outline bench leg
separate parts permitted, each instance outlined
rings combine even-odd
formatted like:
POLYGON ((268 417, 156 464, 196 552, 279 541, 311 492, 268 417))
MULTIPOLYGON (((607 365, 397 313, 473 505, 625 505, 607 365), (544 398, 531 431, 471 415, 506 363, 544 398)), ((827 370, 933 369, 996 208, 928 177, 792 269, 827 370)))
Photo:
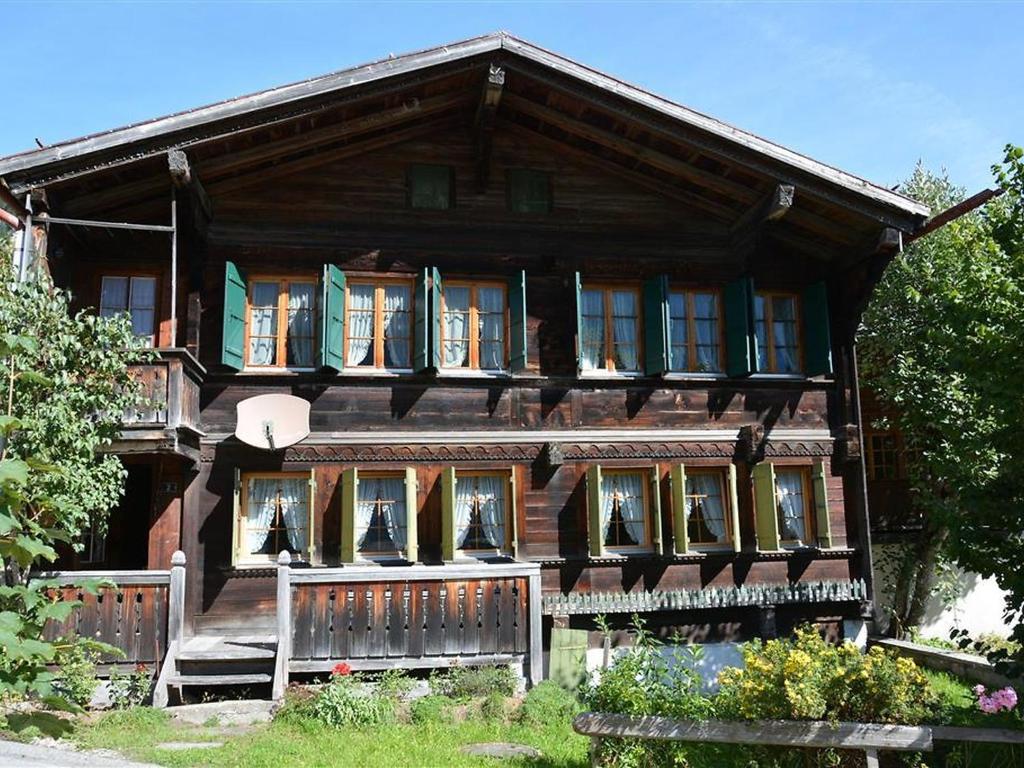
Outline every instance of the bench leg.
POLYGON ((878 750, 873 748, 871 749, 865 749, 866 764, 866 768, 879 768, 878 750))
POLYGON ((590 762, 591 768, 598 768, 599 764, 598 755, 598 751, 599 739, 596 737, 591 737, 590 742, 590 762))

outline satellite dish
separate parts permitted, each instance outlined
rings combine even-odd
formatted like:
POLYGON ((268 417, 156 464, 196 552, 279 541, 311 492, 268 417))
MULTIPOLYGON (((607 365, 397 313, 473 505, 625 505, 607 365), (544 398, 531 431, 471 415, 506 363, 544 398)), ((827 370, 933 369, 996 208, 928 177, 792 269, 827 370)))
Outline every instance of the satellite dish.
POLYGON ((237 421, 235 435, 240 441, 258 448, 274 451, 297 443, 309 435, 310 431, 309 423, 310 403, 302 398, 284 394, 266 394, 244 399, 237 404, 237 421))

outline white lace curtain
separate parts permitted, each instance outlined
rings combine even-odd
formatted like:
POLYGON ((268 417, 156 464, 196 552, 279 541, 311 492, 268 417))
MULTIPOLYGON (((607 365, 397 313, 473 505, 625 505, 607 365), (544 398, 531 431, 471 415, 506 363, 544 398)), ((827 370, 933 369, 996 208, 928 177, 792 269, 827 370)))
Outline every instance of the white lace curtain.
POLYGON ((603 293, 599 291, 585 290, 580 293, 581 311, 580 365, 582 370, 590 370, 605 368, 605 330, 603 293))
POLYGON ((359 480, 355 526, 357 546, 362 547, 366 539, 368 531, 378 504, 391 540, 397 550, 404 552, 407 540, 406 531, 407 517, 404 478, 364 478, 359 480))
POLYGON ((630 371, 638 369, 637 340, 637 323, 638 315, 636 303, 636 295, 632 292, 613 291, 612 295, 613 311, 613 329, 617 368, 630 371))
POLYGON ((251 303, 250 332, 250 347, 249 362, 255 365, 271 365, 275 363, 277 322, 278 283, 258 283, 253 284, 251 303))
POLYGON ((480 313, 479 332, 480 345, 479 356, 481 369, 492 370, 501 370, 504 366, 504 323, 505 317, 504 292, 498 287, 482 287, 477 289, 478 312, 480 313))
POLYGON ((445 289, 444 297, 445 301, 444 326, 444 355, 443 366, 448 367, 462 367, 467 365, 469 346, 469 318, 470 290, 466 287, 453 286, 445 289))
POLYGON ((287 530, 287 536, 291 551, 305 555, 308 545, 308 526, 309 480, 305 478, 287 478, 278 480, 281 492, 281 499, 283 519, 287 530))
POLYGON ((698 497, 689 499, 687 514, 688 519, 695 506, 700 503, 704 522, 709 531, 713 534, 718 542, 723 542, 726 537, 726 528, 723 499, 721 493, 721 485, 718 477, 707 474, 695 474, 686 476, 687 495, 698 497))
POLYGON ((483 535, 493 547, 500 548, 504 546, 505 538, 505 493, 506 479, 500 476, 481 476, 473 478, 477 487, 483 535))
POLYGON ((626 531, 635 543, 642 544, 645 539, 645 529, 643 499, 643 477, 639 474, 607 474, 602 477, 602 529, 606 542, 614 510, 615 503, 618 502, 621 515, 626 531))
POLYGON ((310 283, 290 283, 289 288, 288 313, 288 335, 287 342, 289 353, 289 364, 299 367, 312 367, 314 363, 313 309, 315 305, 315 286, 310 283))
POLYGON ((374 318, 374 298, 375 288, 371 285, 351 285, 349 291, 350 310, 348 314, 349 330, 348 328, 349 344, 346 365, 355 366, 365 364, 365 360, 373 342, 374 318))
POLYGON ((669 316, 670 366, 672 370, 684 371, 689 369, 688 329, 687 322, 687 296, 683 293, 672 293, 669 297, 669 316))
POLYGON ((779 471, 776 475, 776 487, 777 501, 780 517, 781 539, 800 542, 806 541, 804 509, 803 486, 802 475, 798 472, 791 472, 779 471))
POLYGON ((797 343, 797 328, 794 303, 791 299, 780 299, 773 302, 773 337, 776 350, 776 367, 779 372, 794 372, 798 370, 796 357, 797 343))
POLYGON ((385 286, 384 327, 386 354, 385 365, 393 367, 406 367, 410 365, 409 290, 407 286, 385 286))
POLYGON ((467 477, 455 483, 455 491, 454 527, 457 546, 461 548, 466 540, 469 530, 469 526, 472 516, 473 507, 476 491, 474 484, 467 477))
POLYGON ((280 502, 282 512, 283 523, 286 528, 289 548, 292 552, 305 553, 308 546, 308 481, 304 478, 258 478, 249 481, 247 507, 246 544, 250 553, 260 553, 265 546, 280 502))
POLYGON ((276 513, 278 479, 254 479, 249 481, 248 488, 246 536, 246 543, 249 553, 254 554, 259 553, 265 545, 276 513))
POLYGON ((717 371, 721 370, 719 358, 719 333, 717 303, 715 296, 711 294, 698 294, 693 297, 696 337, 697 368, 701 371, 717 371))

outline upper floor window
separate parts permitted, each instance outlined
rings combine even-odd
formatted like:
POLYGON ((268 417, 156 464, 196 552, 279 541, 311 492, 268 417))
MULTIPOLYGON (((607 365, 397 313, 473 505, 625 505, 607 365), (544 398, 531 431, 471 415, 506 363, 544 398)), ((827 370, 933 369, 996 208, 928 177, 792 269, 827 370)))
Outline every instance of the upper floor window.
POLYGON ((257 278, 250 283, 248 323, 248 365, 255 367, 290 367, 309 368, 314 366, 315 350, 314 316, 316 303, 316 285, 314 281, 302 280, 257 278))
POLYGON ((796 294, 780 293, 757 293, 754 298, 754 311, 755 333, 759 371, 764 372, 787 374, 798 373, 801 369, 800 330, 798 320, 798 302, 796 294))
POLYGON ((412 286, 410 282, 392 281, 364 281, 354 279, 348 283, 345 366, 402 369, 411 369, 412 327, 412 286))
POLYGON ((671 291, 669 295, 669 328, 670 350, 669 368, 673 371, 688 372, 718 372, 722 370, 721 349, 721 327, 718 295, 714 292, 700 291, 671 291))
POLYGON ((442 296, 442 320, 441 327, 442 355, 441 364, 443 368, 499 371, 507 368, 506 337, 506 286, 499 284, 477 283, 466 283, 445 280, 442 296))
POLYGON ((506 170, 507 188, 507 203, 510 211, 520 213, 549 213, 552 205, 550 175, 546 172, 529 169, 513 169, 506 170))
POLYGON ((899 449, 897 436, 891 432, 869 434, 867 442, 867 467, 869 480, 894 480, 899 479, 901 475, 899 463, 899 449))
POLYGON ((101 285, 100 316, 108 317, 127 312, 130 315, 133 331, 138 337, 146 339, 151 346, 155 346, 156 286, 156 278, 139 276, 103 276, 101 285))
POLYGON ((101 532, 99 524, 95 521, 90 521, 89 527, 82 531, 82 551, 79 559, 82 564, 90 564, 101 563, 105 561, 106 534, 101 532))
POLYGON ((731 520, 728 508, 724 472, 720 470, 689 470, 685 475, 685 498, 687 518, 687 539, 690 544, 704 545, 725 544, 732 541, 731 520))
POLYGON ((779 537, 782 544, 794 544, 800 546, 814 541, 812 509, 814 505, 814 499, 811 487, 809 468, 800 467, 792 468, 780 468, 775 468, 775 486, 779 537))
POLYGON ((412 164, 408 170, 408 198, 410 207, 415 209, 436 210, 446 210, 454 207, 454 174, 452 166, 428 164, 412 164))
POLYGON ((270 562, 284 549, 305 560, 308 554, 310 539, 311 483, 310 474, 298 473, 246 474, 242 479, 240 493, 242 508, 238 518, 236 549, 236 562, 270 562))
POLYGON ((487 551, 501 552, 509 549, 508 533, 510 529, 509 520, 510 479, 508 473, 491 473, 457 472, 454 496, 453 525, 457 550, 468 553, 487 551))
POLYGON ((650 539, 647 491, 648 477, 644 471, 615 471, 603 470, 601 478, 601 522, 604 547, 609 551, 650 547, 650 539))
POLYGON ((635 372, 639 370, 640 360, 639 337, 639 293, 636 289, 601 287, 582 287, 580 294, 580 364, 582 370, 602 370, 626 372, 635 372))

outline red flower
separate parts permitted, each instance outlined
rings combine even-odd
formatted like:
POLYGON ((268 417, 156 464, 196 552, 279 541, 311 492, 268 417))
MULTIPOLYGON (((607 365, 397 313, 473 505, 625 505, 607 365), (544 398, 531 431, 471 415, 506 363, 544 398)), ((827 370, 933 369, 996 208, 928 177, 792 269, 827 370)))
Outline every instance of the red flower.
POLYGON ((346 663, 342 662, 335 665, 332 670, 331 674, 334 676, 345 676, 350 675, 352 671, 351 667, 346 663))
POLYGON ((147 667, 144 663, 139 663, 136 667, 136 672, 139 673, 144 673, 148 671, 147 667))

